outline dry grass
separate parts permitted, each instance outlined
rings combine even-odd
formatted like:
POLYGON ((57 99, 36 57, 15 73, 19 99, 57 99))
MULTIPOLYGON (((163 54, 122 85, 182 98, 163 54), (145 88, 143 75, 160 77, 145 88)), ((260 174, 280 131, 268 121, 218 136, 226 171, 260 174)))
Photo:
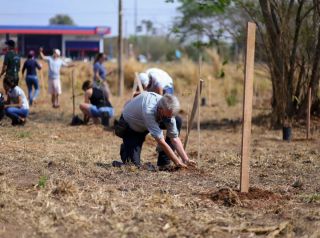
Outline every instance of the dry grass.
MULTIPOLYGON (((212 106, 201 108, 202 121, 201 146, 201 157, 196 170, 170 172, 151 172, 130 167, 121 169, 111 167, 111 161, 119 159, 120 139, 101 127, 93 125, 74 127, 68 125, 71 119, 71 104, 68 74, 71 69, 66 69, 63 76, 64 88, 62 98, 62 107, 57 110, 51 109, 48 96, 42 91, 39 104, 32 108, 30 118, 25 127, 11 127, 8 120, 2 121, 0 143, 0 237, 8 238, 15 237, 225 237, 315 237, 319 234, 320 216, 319 200, 320 186, 318 181, 320 165, 319 148, 319 130, 313 130, 313 140, 308 141, 304 140, 304 129, 300 126, 294 129, 294 140, 290 143, 282 142, 280 131, 270 131, 264 126, 253 125, 252 134, 252 156, 250 164, 250 181, 253 188, 268 191, 283 199, 272 200, 264 198, 251 199, 247 200, 235 194, 239 181, 241 130, 239 122, 241 111, 240 103, 233 107, 227 107, 224 96, 225 89, 235 85, 240 88, 242 77, 241 68, 231 65, 226 68, 226 79, 212 79, 212 106), (227 189, 233 197, 229 207, 211 199, 219 189, 227 189)), ((176 72, 182 78, 189 76, 192 83, 196 74, 197 65, 183 67, 184 63, 175 65, 160 65, 171 73, 176 72)), ((155 143, 149 137, 143 149, 142 158, 144 162, 156 163, 155 143)), ((178 91, 184 113, 192 101, 194 88, 185 86, 178 91)), ((197 139, 196 132, 192 130, 188 151, 191 158, 197 158, 197 139)), ((81 64, 76 68, 80 76, 76 78, 80 82, 90 75, 90 65, 81 64)), ((124 98, 114 97, 112 102, 116 108, 116 114, 120 115, 123 102, 131 96, 129 91, 124 98)), ((132 73, 150 65, 140 65, 136 69, 135 64, 128 64, 132 73)), ((254 116, 269 111, 254 110, 254 116)), ((76 100, 77 106, 83 99, 79 96, 76 100)), ((185 127, 182 132, 182 139, 185 135, 185 127)), ((314 121, 314 125, 319 125, 319 121, 314 121)), ((187 115, 183 113, 184 120, 187 115)), ((213 68, 209 65, 204 67, 213 68)))

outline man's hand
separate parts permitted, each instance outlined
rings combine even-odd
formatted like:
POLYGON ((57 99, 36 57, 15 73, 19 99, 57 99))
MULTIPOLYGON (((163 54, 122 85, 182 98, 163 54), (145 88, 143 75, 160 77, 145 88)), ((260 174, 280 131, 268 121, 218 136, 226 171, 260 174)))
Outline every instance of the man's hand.
POLYGON ((189 160, 184 162, 187 166, 195 167, 197 164, 196 162, 192 160, 189 160))
POLYGON ((181 168, 188 168, 188 166, 184 163, 181 161, 180 161, 175 165, 181 168))
POLYGON ((39 52, 43 53, 43 47, 40 47, 39 50, 39 52))

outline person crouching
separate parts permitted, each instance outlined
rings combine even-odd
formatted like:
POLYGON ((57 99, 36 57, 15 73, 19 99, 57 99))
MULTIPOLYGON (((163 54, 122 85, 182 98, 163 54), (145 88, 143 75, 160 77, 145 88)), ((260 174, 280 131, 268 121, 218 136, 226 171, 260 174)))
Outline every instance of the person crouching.
POLYGON ((84 122, 87 123, 91 117, 93 120, 94 124, 98 124, 100 123, 100 119, 98 118, 101 118, 101 123, 105 126, 109 126, 109 120, 114 114, 114 110, 108 98, 104 93, 102 89, 95 87, 93 87, 93 83, 89 80, 87 80, 83 83, 82 88, 83 92, 84 90, 84 103, 80 103, 80 110, 83 112, 84 116, 84 122))
MULTIPOLYGON (((183 147, 181 140, 180 140, 175 117, 180 107, 179 101, 175 96, 168 94, 162 96, 153 92, 144 92, 134 98, 128 103, 124 107, 122 115, 119 121, 115 126, 115 133, 124 140, 120 148, 120 156, 123 164, 132 163, 138 167, 141 165, 140 157, 142 146, 148 133, 153 137, 164 152, 165 156, 158 157, 157 165, 160 167, 167 167, 170 163, 171 160, 176 166, 185 168, 189 166, 194 166, 196 162, 190 160, 183 147), (162 129, 166 129, 169 140, 165 140, 162 129), (173 152, 176 151, 179 157, 173 152)), ((114 166, 118 166, 119 162, 114 161, 114 166)))
POLYGON ((5 114, 12 120, 12 124, 13 126, 20 125, 24 125, 26 121, 26 119, 29 113, 29 104, 24 92, 19 86, 18 87, 14 81, 15 80, 10 80, 10 78, 6 78, 3 83, 4 88, 7 93, 7 100, 4 106, 5 110, 5 114))

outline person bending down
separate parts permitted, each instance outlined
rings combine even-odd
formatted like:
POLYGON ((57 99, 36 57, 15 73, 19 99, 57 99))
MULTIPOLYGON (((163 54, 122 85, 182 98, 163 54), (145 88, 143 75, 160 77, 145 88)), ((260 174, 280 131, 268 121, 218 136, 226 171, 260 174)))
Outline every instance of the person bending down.
POLYGON ((109 120, 114 114, 114 110, 106 95, 104 94, 103 89, 95 87, 93 87, 93 83, 89 80, 88 80, 83 83, 82 88, 84 92, 84 103, 80 103, 80 110, 83 112, 84 116, 84 122, 87 123, 91 117, 96 125, 100 122, 99 118, 101 118, 101 123, 105 126, 109 126, 109 120))
POLYGON ((28 101, 23 90, 18 86, 16 84, 14 79, 10 80, 10 78, 6 78, 3 83, 5 91, 7 92, 7 99, 6 103, 4 107, 6 116, 7 116, 12 120, 12 124, 13 126, 20 125, 24 125, 26 121, 26 119, 29 113, 29 106, 28 101))
POLYGON ((175 117, 179 110, 180 106, 178 99, 174 96, 169 94, 162 96, 153 92, 144 92, 134 98, 128 103, 124 107, 122 115, 118 123, 115 127, 117 135, 123 139, 123 143, 120 148, 120 155, 123 163, 132 163, 139 167, 141 163, 140 160, 140 156, 142 148, 146 135, 150 132, 151 136, 155 139, 164 152, 164 156, 159 156, 157 164, 160 167, 167 167, 171 160, 177 166, 186 168, 186 167, 195 165, 194 161, 190 160, 183 147, 181 140, 180 140, 175 117), (127 125, 125 130, 121 134, 117 133, 118 125, 127 125), (169 140, 165 140, 162 129, 166 129, 169 140), (179 157, 173 152, 176 151, 179 157))

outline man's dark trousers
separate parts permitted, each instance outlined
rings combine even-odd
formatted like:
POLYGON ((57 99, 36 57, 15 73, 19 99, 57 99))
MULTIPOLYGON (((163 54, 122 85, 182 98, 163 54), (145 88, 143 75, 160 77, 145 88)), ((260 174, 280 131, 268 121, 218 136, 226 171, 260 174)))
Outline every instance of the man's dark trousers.
POLYGON ((123 138, 123 144, 121 145, 120 152, 121 159, 123 163, 130 163, 130 162, 137 166, 140 166, 140 156, 142 148, 143 143, 147 134, 148 134, 148 131, 144 132, 137 132, 133 130, 129 127, 123 138))
MULTIPOLYGON (((146 131, 147 132, 137 132, 133 130, 129 127, 123 138, 123 144, 121 144, 120 153, 121 159, 123 163, 130 163, 130 162, 137 166, 141 166, 140 157, 143 143, 144 143, 146 135, 150 132, 146 131)), ((158 155, 158 159, 157 164, 159 166, 167 165, 170 164, 170 160, 168 156, 166 155, 164 151, 160 151, 158 155)), ((182 119, 178 116, 175 117, 178 131, 180 133, 182 123, 182 119)), ((174 146, 173 146, 169 137, 166 137, 165 141, 174 151, 174 146)), ((164 125, 160 124, 160 128, 162 129, 166 129, 164 125)))

